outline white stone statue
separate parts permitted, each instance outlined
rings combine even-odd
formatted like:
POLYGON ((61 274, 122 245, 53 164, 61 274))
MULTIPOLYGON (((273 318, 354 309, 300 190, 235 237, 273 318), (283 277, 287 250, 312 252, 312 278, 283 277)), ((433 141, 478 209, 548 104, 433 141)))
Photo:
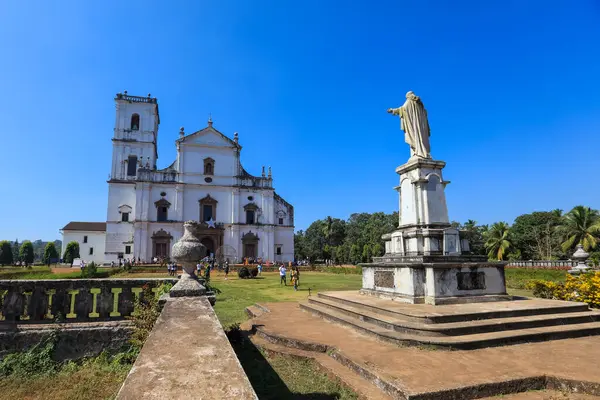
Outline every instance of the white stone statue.
POLYGON ((394 115, 399 115, 401 119, 401 128, 405 133, 405 142, 409 144, 411 151, 411 158, 415 157, 424 158, 431 158, 430 151, 430 130, 426 111, 422 102, 419 97, 415 95, 411 90, 406 95, 406 101, 401 107, 395 108, 390 108, 386 111, 394 115))

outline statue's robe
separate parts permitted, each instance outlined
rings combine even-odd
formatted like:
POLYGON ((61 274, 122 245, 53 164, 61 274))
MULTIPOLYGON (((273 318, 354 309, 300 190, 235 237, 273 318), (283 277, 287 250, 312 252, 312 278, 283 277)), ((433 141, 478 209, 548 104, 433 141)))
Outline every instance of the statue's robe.
POLYGON ((401 118, 401 128, 405 133, 405 141, 411 148, 411 156, 415 156, 423 158, 431 158, 430 153, 430 130, 427 117, 427 113, 421 101, 408 98, 395 114, 399 114, 401 118))

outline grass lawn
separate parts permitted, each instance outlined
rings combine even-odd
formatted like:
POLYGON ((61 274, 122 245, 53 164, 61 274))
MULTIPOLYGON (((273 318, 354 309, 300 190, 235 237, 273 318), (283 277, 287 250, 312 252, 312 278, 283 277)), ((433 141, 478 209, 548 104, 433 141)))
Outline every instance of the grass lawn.
POLYGON ((256 279, 240 279, 232 273, 227 281, 222 273, 212 274, 211 284, 221 292, 218 296, 214 309, 224 328, 245 321, 247 318, 244 310, 248 306, 258 302, 298 301, 307 299, 310 287, 313 296, 319 291, 340 290, 359 290, 363 281, 361 275, 353 274, 333 274, 314 272, 302 272, 300 276, 300 286, 298 291, 294 291, 293 287, 281 285, 278 272, 266 272, 256 279))
POLYGON ((528 281, 535 280, 546 280, 556 282, 561 282, 565 281, 568 274, 565 270, 542 269, 522 268, 506 268, 505 271, 506 282, 507 288, 516 289, 524 289, 528 281))
POLYGON ((26 399, 31 400, 80 400, 109 399, 115 397, 130 369, 130 365, 114 366, 98 361, 85 363, 79 366, 72 365, 68 366, 58 373, 31 377, 10 377, 0 379, 0 400, 26 399))

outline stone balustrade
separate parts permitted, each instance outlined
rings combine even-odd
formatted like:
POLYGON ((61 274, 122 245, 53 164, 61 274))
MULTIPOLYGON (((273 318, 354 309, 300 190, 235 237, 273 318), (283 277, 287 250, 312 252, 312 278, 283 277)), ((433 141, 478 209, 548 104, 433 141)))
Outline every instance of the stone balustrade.
POLYGON ((140 168, 137 172, 137 181, 158 182, 176 182, 177 178, 177 171, 161 171, 153 170, 145 168, 140 168))
POLYGON ((49 323, 54 322, 58 319, 67 322, 89 322, 118 320, 133 315, 135 302, 142 294, 144 285, 149 285, 155 292, 162 283, 176 284, 177 279, 153 279, 97 279, 17 280, 0 280, 0 324, 15 323, 49 323))
POLYGON ((576 262, 571 260, 529 260, 527 261, 513 261, 508 263, 507 267, 524 267, 547 268, 563 268, 567 269, 576 265, 576 262))

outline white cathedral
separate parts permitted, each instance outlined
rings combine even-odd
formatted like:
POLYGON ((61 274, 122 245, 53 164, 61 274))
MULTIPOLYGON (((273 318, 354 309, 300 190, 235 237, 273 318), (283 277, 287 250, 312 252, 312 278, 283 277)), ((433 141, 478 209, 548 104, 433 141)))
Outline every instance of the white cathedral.
POLYGON ((80 246, 80 256, 85 262, 108 263, 122 259, 132 259, 148 262, 155 258, 169 257, 172 245, 183 235, 183 222, 189 220, 202 221, 200 236, 209 253, 227 258, 232 262, 239 262, 246 257, 274 262, 294 261, 294 222, 293 207, 275 192, 270 166, 267 174, 263 166, 261 176, 252 176, 242 166, 240 160, 241 146, 236 132, 232 140, 214 128, 210 118, 207 127, 187 135, 182 127, 175 142, 177 153, 175 161, 165 169, 157 169, 157 143, 160 120, 157 98, 132 96, 125 92, 116 94, 116 119, 113 139, 112 165, 108 186, 107 222, 71 222, 62 229, 63 241, 62 256, 69 241, 77 241, 80 246))

